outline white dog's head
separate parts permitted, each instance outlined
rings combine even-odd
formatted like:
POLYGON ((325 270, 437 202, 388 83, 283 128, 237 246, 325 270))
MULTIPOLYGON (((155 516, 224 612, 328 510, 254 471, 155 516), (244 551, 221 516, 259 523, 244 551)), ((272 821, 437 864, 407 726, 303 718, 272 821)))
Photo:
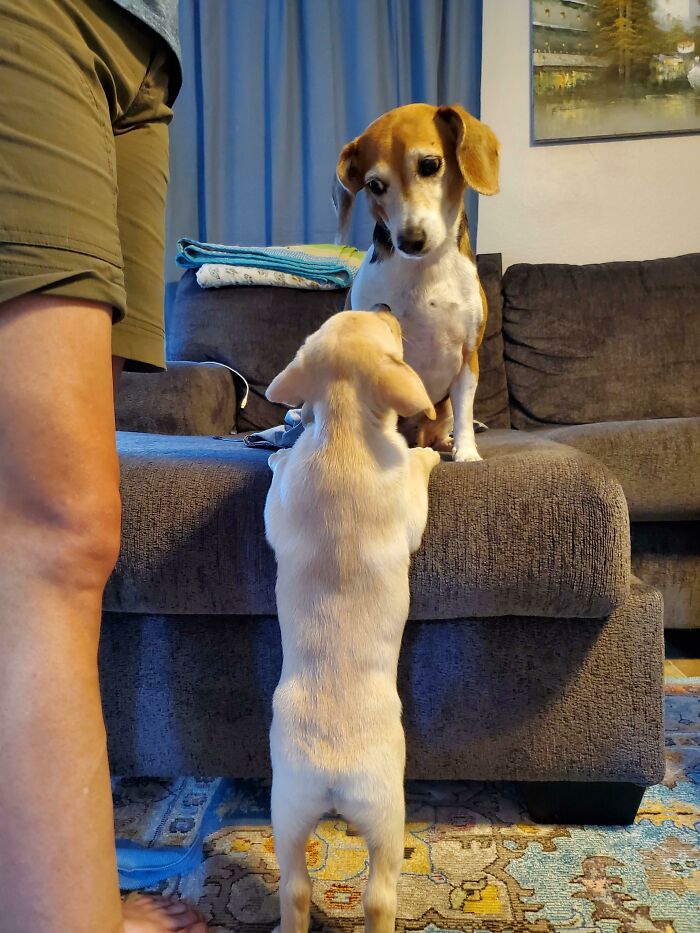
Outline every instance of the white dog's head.
POLYGON ((468 186, 485 195, 498 192, 499 143, 491 129, 469 114, 459 105, 436 107, 425 104, 410 104, 389 111, 376 120, 358 137, 345 146, 339 156, 334 198, 339 221, 339 237, 345 236, 355 195, 363 188, 367 193, 372 214, 388 229, 393 245, 405 255, 420 259, 440 246, 453 229, 462 210, 464 192, 468 186))
POLYGON ((360 404, 379 416, 391 410, 406 418, 424 411, 429 418, 435 418, 435 411, 420 377, 403 359, 403 348, 400 323, 388 310, 372 311, 345 311, 335 314, 304 342, 293 360, 269 385, 265 396, 271 401, 298 407, 301 403, 326 401, 333 387, 342 382, 351 385, 360 404))

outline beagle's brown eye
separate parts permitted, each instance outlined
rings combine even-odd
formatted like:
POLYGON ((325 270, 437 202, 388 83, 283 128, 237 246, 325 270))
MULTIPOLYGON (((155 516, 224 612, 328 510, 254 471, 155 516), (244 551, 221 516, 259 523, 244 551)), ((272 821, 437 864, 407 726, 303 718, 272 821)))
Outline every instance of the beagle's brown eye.
POLYGON ((387 186, 377 178, 371 178, 367 183, 367 187, 373 194, 377 196, 381 196, 386 190, 387 186))
POLYGON ((439 171, 441 164, 441 159, 438 157, 426 157, 419 160, 418 167, 418 172, 420 176, 427 177, 432 176, 439 171))

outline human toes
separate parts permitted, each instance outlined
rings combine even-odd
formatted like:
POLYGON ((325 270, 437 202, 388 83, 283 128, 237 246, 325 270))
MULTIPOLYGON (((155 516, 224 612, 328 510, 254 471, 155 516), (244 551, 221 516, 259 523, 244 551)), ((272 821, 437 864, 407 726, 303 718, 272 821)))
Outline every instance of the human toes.
POLYGON ((176 897, 130 895, 123 903, 124 933, 169 933, 174 930, 183 933, 206 933, 207 926, 199 912, 185 902, 176 897))
POLYGON ((206 925, 200 912, 194 907, 181 899, 176 895, 169 896, 155 896, 153 899, 156 904, 165 915, 173 920, 177 924, 171 929, 180 930, 186 930, 190 933, 195 925, 203 924, 203 929, 206 930, 206 925))

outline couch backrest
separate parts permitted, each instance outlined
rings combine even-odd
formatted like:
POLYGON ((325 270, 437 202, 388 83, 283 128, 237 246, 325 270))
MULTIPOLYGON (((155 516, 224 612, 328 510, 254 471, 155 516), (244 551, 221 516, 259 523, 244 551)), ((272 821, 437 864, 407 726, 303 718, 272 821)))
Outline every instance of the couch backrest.
POLYGON ((539 424, 569 424, 691 416, 700 415, 700 253, 667 259, 587 265, 513 265, 503 277, 505 361, 511 404, 511 422, 517 429, 539 424))
MULTIPOLYGON (((186 271, 179 282, 175 300, 168 319, 168 360, 219 361, 239 371, 248 380, 250 391, 247 406, 239 413, 237 426, 240 431, 263 429, 281 423, 286 408, 268 402, 263 395, 273 377, 287 365, 307 336, 318 328, 329 316, 343 308, 346 290, 316 291, 255 286, 201 289, 192 271, 186 271)), ((475 403, 475 417, 491 427, 508 427, 510 423, 505 370, 503 360, 501 277, 500 255, 479 256, 479 271, 489 306, 487 329, 480 353, 480 380, 475 403)))

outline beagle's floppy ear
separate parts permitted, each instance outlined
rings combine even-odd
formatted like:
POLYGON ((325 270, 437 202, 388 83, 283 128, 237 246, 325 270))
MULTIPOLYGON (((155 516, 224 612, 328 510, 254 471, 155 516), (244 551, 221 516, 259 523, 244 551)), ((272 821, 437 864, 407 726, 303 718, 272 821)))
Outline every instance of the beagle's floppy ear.
POLYGON ((338 231, 336 237, 336 243, 341 244, 345 241, 355 196, 362 187, 362 181, 357 163, 359 149, 358 140, 356 139, 345 145, 340 154, 337 165, 336 174, 332 196, 338 219, 338 231))
POLYGON ((383 403, 403 417, 409 417, 423 411, 429 419, 435 420, 436 414, 434 407, 419 376, 408 364, 396 357, 389 356, 380 365, 377 378, 378 389, 379 395, 383 403))
POLYGON ((292 362, 280 373, 275 377, 266 390, 265 397, 271 402, 284 404, 290 407, 300 406, 306 399, 306 374, 301 353, 298 352, 292 362))
POLYGON ((497 137, 489 127, 472 116, 460 105, 438 107, 437 116, 447 124, 453 136, 457 160, 462 174, 467 184, 480 194, 491 195, 499 191, 499 143, 497 137))

